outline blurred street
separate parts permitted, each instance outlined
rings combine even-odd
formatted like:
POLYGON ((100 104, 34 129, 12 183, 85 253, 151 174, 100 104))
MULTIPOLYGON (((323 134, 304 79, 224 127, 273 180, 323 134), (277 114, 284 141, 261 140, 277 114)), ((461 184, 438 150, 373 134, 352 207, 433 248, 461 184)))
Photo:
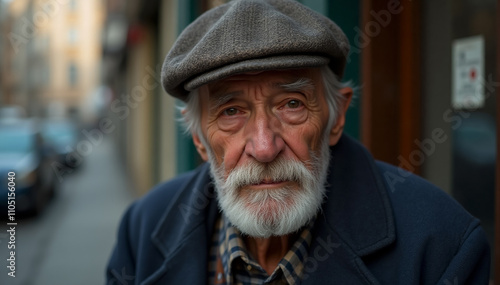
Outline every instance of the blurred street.
POLYGON ((124 168, 120 163, 112 139, 108 137, 99 145, 94 147, 93 151, 76 172, 65 176, 56 197, 40 216, 19 221, 16 230, 16 278, 7 276, 8 240, 6 222, 1 222, 0 231, 0 256, 2 261, 0 268, 0 284, 24 285, 83 284, 104 284, 106 264, 115 241, 116 232, 121 215, 133 199, 133 192, 127 177, 124 173, 124 168))

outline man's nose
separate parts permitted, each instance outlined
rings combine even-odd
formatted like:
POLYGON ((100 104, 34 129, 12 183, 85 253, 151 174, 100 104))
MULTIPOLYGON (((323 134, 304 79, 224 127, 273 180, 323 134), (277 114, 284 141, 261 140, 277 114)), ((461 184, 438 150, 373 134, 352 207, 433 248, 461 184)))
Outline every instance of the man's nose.
POLYGON ((260 162, 266 163, 272 161, 277 157, 279 153, 283 151, 285 147, 285 143, 280 134, 280 121, 272 116, 264 114, 260 114, 247 124, 246 136, 247 140, 245 147, 245 153, 260 162))

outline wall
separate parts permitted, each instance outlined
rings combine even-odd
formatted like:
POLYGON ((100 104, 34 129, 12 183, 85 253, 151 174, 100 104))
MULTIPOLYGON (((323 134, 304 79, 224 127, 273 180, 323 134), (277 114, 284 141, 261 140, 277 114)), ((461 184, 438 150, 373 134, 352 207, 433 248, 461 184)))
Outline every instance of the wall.
POLYGON ((123 102, 128 106, 129 112, 127 118, 127 139, 126 151, 128 168, 135 182, 135 187, 138 194, 145 194, 154 184, 153 178, 152 147, 153 143, 152 114, 153 109, 152 105, 154 93, 153 89, 147 88, 146 84, 151 84, 143 80, 150 77, 146 68, 155 65, 154 58, 155 43, 154 36, 151 30, 146 27, 138 27, 140 35, 138 41, 129 47, 127 62, 127 78, 125 94, 121 94, 123 102))
POLYGON ((451 151, 452 144, 451 125, 443 120, 443 114, 449 109, 451 100, 451 52, 452 30, 452 17, 451 12, 452 4, 452 0, 445 0, 441 1, 424 1, 422 9, 422 60, 422 85, 423 103, 422 118, 423 122, 422 127, 422 138, 431 138, 433 130, 437 128, 443 129, 446 135, 449 139, 437 146, 436 150, 433 154, 428 156, 422 168, 422 175, 429 180, 447 192, 451 193, 451 166, 452 162, 451 151))
MULTIPOLYGON (((176 128, 176 114, 175 107, 176 101, 170 96, 165 93, 160 86, 155 95, 160 97, 160 122, 159 127, 156 131, 159 135, 160 144, 159 165, 159 174, 158 181, 168 180, 176 175, 177 147, 175 138, 176 128)), ((159 50, 156 64, 160 67, 166 55, 175 41, 177 33, 177 1, 163 0, 160 8, 161 14, 158 33, 159 43, 159 50)))

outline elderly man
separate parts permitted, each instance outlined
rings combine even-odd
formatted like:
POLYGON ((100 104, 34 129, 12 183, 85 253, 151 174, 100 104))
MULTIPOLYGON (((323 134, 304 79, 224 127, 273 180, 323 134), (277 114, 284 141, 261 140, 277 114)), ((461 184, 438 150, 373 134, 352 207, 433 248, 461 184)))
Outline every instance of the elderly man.
POLYGON ((108 284, 432 284, 487 284, 489 276, 489 247, 479 223, 443 192, 422 179, 391 166, 374 160, 364 148, 342 133, 347 109, 352 96, 352 89, 340 83, 349 50, 347 38, 335 23, 292 0, 235 0, 204 13, 181 34, 164 62, 162 78, 165 91, 186 102, 183 114, 197 150, 206 163, 194 170, 159 186, 133 205, 124 216, 119 232, 117 244, 108 266, 108 284), (385 175, 404 177, 401 182, 389 186, 385 175))

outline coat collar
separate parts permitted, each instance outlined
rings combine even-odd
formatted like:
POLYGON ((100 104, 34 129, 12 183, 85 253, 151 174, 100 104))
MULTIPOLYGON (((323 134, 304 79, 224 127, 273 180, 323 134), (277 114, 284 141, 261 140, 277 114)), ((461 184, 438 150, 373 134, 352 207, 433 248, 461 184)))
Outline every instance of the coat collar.
MULTIPOLYGON (((338 262, 343 259, 355 267, 358 272, 365 269, 360 263, 361 257, 372 253, 394 242, 395 238, 394 218, 385 186, 373 159, 366 149, 344 134, 337 145, 332 148, 328 183, 327 198, 324 203, 322 212, 316 221, 314 238, 318 237, 311 246, 311 250, 321 247, 325 249, 325 244, 339 245, 334 257, 329 255, 327 260, 338 262)), ((152 235, 152 241, 167 259, 162 267, 143 284, 155 284, 160 280, 166 284, 204 284, 206 280, 207 263, 198 260, 207 260, 208 248, 212 233, 212 229, 218 213, 216 201, 207 163, 197 169, 193 178, 180 190, 178 195, 171 203, 152 235), (185 263, 193 259, 194 255, 197 262, 192 262, 194 274, 179 277, 175 272, 180 272, 185 263), (200 266, 197 271, 194 266, 200 266)), ((311 277, 310 281, 315 283, 319 281, 311 277)), ((322 262, 321 266, 327 266, 328 262, 322 262)))
POLYGON ((388 192, 373 158, 366 149, 345 134, 332 151, 330 163, 330 174, 328 180, 329 185, 326 204, 323 209, 326 224, 330 230, 337 233, 346 244, 359 256, 364 256, 372 253, 392 243, 396 238, 393 211, 389 200, 388 192))

